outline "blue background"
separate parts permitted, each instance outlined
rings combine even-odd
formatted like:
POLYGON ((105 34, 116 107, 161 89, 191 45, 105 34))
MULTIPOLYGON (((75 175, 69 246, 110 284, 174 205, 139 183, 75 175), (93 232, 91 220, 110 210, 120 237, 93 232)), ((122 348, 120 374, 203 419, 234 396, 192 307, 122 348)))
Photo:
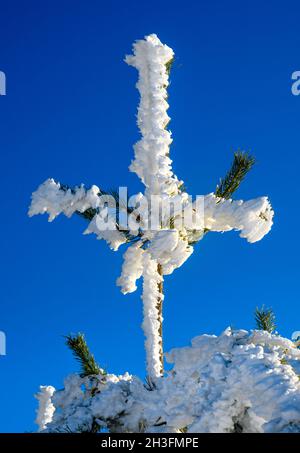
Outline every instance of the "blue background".
POLYGON ((28 219, 27 212, 31 192, 49 176, 69 184, 96 184, 104 188, 128 186, 132 194, 142 189, 140 182, 127 168, 133 155, 132 146, 139 136, 135 122, 138 94, 135 88, 138 73, 123 62, 124 55, 130 53, 132 41, 154 32, 176 52, 176 59, 172 71, 169 93, 171 124, 174 140, 171 151, 175 171, 185 182, 189 192, 195 195, 211 192, 231 163, 233 151, 239 148, 251 151, 259 161, 235 196, 246 199, 269 194, 276 213, 273 231, 261 242, 251 245, 234 233, 207 235, 184 266, 165 279, 164 330, 165 350, 187 344, 192 337, 204 333, 219 333, 229 325, 249 329, 254 327, 253 312, 256 305, 272 306, 276 312, 279 332, 288 337, 299 328, 298 246, 299 138, 300 97, 291 95, 291 73, 300 69, 299 2, 253 1, 238 2, 230 1, 83 1, 1 1, 0 36, 0 69, 7 75, 7 95, 0 98, 1 204, 1 305, 0 328, 7 335, 7 355, 0 358, 0 431, 31 431, 36 429, 34 423, 36 403, 33 396, 41 383, 62 387, 64 376, 77 370, 77 365, 64 345, 63 335, 82 331, 101 365, 115 373, 129 372, 145 377, 140 291, 123 297, 115 285, 122 264, 122 252, 112 253, 105 243, 80 234, 86 226, 83 219, 59 217, 50 225, 44 215, 28 219))

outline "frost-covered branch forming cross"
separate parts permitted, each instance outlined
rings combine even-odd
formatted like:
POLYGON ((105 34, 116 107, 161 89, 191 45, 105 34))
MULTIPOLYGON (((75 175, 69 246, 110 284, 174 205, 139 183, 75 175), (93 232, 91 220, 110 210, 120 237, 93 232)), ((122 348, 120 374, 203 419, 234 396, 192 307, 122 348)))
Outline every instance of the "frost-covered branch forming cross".
MULTIPOLYGON (((182 217, 184 212, 195 209, 195 205, 183 188, 183 184, 172 171, 172 162, 169 156, 169 148, 172 141, 171 134, 167 129, 169 118, 167 112, 168 65, 174 56, 172 49, 161 43, 156 35, 150 35, 134 44, 133 55, 126 57, 126 62, 138 69, 139 77, 137 85, 141 98, 138 110, 138 123, 141 133, 141 139, 134 146, 135 157, 129 168, 140 177, 146 188, 144 193, 136 196, 139 206, 138 240, 128 247, 125 253, 121 276, 117 282, 124 294, 136 291, 136 282, 142 275, 144 280, 142 297, 144 308, 144 316, 143 327, 146 339, 147 372, 150 377, 155 379, 162 374, 162 360, 161 315, 158 302, 164 300, 160 290, 163 276, 169 274, 182 265, 193 252, 193 244, 202 238, 206 231, 221 231, 240 230, 240 236, 252 243, 261 240, 272 227, 273 211, 266 196, 245 202, 241 200, 236 201, 219 198, 213 193, 203 196, 203 215, 196 217, 196 227, 191 228, 188 224, 181 224, 177 227, 175 221, 182 217), (170 217, 166 216, 160 219, 159 229, 151 229, 146 221, 150 215, 148 208, 149 202, 153 196, 158 197, 162 207, 173 203, 181 208, 172 214, 174 226, 171 227, 170 217)), ((70 218, 74 213, 83 213, 90 208, 96 212, 84 233, 95 233, 98 239, 104 239, 112 249, 116 250, 127 241, 126 236, 117 227, 115 218, 110 213, 109 208, 100 206, 100 189, 94 185, 88 190, 82 185, 71 190, 49 178, 32 194, 32 201, 29 211, 30 216, 48 212, 50 222, 61 212, 70 218), (98 225, 108 215, 110 228, 104 229, 98 225)))

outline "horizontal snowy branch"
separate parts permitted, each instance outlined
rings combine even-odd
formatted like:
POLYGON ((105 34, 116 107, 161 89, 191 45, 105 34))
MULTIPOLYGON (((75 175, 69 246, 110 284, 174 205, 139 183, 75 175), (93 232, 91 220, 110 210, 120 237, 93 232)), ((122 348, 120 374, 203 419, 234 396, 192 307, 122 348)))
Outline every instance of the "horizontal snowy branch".
POLYGON ((226 200, 221 198, 217 198, 214 194, 205 195, 204 208, 205 228, 208 230, 222 232, 233 230, 241 230, 240 236, 247 239, 251 243, 261 240, 270 230, 273 224, 273 218, 274 212, 267 197, 262 197, 247 201, 239 200, 226 200))
POLYGON ((98 209, 100 202, 99 196, 100 190, 95 184, 88 190, 85 189, 83 185, 77 187, 72 191, 69 187, 67 190, 63 190, 63 186, 52 179, 47 179, 44 183, 40 185, 36 191, 32 195, 31 203, 28 214, 31 217, 38 214, 49 213, 49 222, 53 221, 58 215, 62 213, 68 217, 70 217, 77 211, 82 213, 90 208, 98 209))

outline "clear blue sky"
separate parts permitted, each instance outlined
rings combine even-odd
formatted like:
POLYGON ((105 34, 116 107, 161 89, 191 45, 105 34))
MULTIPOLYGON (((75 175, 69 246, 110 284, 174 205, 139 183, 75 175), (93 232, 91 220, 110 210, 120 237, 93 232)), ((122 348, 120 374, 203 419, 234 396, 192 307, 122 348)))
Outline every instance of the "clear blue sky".
POLYGON ((0 32, 0 69, 7 75, 7 96, 0 96, 1 204, 1 305, 0 328, 7 335, 7 356, 0 358, 0 431, 34 431, 35 405, 33 396, 41 383, 62 387, 64 376, 77 370, 77 365, 64 345, 63 335, 83 331, 100 364, 115 373, 131 372, 143 377, 145 373, 140 292, 123 297, 115 285, 121 267, 122 252, 112 253, 105 243, 81 234, 85 227, 83 219, 61 217, 49 225, 44 215, 29 219, 27 213, 31 192, 49 176, 69 184, 85 183, 108 187, 128 186, 132 193, 142 189, 138 178, 128 170, 138 132, 135 122, 138 94, 135 88, 137 73, 123 62, 124 54, 130 53, 132 41, 154 32, 176 52, 169 93, 171 124, 174 141, 171 152, 176 173, 184 180, 190 193, 203 194, 214 190, 220 176, 225 173, 237 148, 249 150, 256 156, 258 163, 236 195, 243 199, 269 194, 276 213, 274 228, 262 242, 251 245, 234 233, 210 234, 199 244, 189 261, 165 281, 164 331, 165 349, 188 344, 191 337, 204 333, 219 333, 228 326, 250 329, 254 326, 253 313, 256 305, 272 306, 276 312, 279 332, 289 337, 293 331, 300 329, 298 269, 299 253, 298 227, 300 219, 298 209, 300 150, 299 122, 300 114, 300 97, 291 95, 291 73, 300 69, 299 2, 255 1, 117 1, 13 1, 1 3, 0 32))

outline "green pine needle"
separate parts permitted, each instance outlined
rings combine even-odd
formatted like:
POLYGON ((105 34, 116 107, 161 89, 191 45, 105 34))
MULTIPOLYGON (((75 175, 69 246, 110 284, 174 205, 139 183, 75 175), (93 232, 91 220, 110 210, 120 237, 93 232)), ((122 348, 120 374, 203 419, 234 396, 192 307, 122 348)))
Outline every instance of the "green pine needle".
POLYGON ((174 62, 174 58, 172 58, 166 63, 165 67, 166 65, 166 70, 168 75, 170 75, 171 69, 174 62))
POLYGON ((83 212, 76 211, 76 214, 80 216, 89 221, 91 221, 97 213, 97 209, 92 208, 88 208, 83 212))
POLYGON ((232 194, 238 189, 241 183, 246 175, 250 170, 255 163, 255 159, 250 155, 244 152, 239 151, 234 153, 234 157, 232 165, 230 169, 224 178, 219 180, 220 182, 216 189, 215 194, 217 197, 227 199, 231 198, 232 194))
POLYGON ((66 344, 71 350, 74 356, 81 366, 81 371, 80 376, 83 377, 94 375, 103 374, 107 374, 100 369, 100 368, 96 362, 94 357, 92 353, 90 352, 83 334, 80 333, 76 335, 70 335, 66 336, 66 344))
POLYGON ((275 319, 275 315, 272 309, 271 308, 267 309, 263 306, 259 309, 257 306, 255 312, 255 320, 257 329, 266 331, 272 334, 275 330, 276 328, 275 319))

